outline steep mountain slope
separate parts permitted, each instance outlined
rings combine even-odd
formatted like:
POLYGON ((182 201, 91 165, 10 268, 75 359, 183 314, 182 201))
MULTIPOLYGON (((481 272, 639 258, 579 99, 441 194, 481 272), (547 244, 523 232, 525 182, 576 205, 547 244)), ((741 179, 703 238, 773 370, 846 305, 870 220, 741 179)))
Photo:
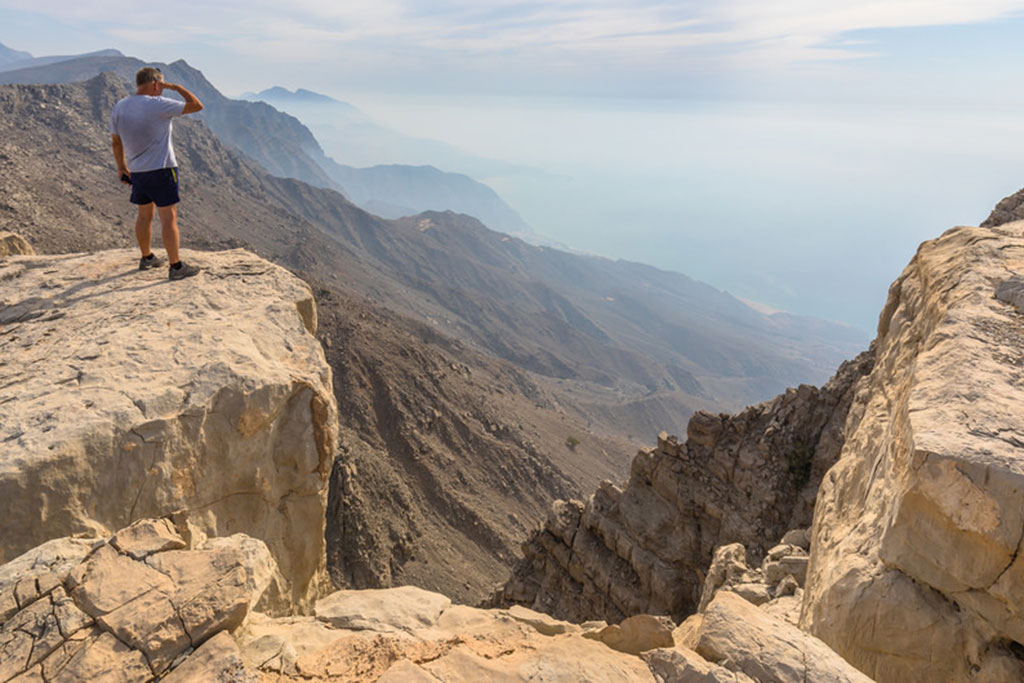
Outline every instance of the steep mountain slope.
POLYGON ((329 159, 324 169, 344 187, 351 200, 379 216, 395 218, 427 210, 450 210, 475 216, 491 228, 510 233, 532 234, 522 218, 490 188, 473 180, 508 174, 533 173, 538 171, 498 160, 477 157, 440 141, 410 137, 376 123, 353 105, 304 89, 291 92, 279 86, 256 93, 243 95, 245 99, 265 102, 298 118, 313 131, 328 156, 342 163, 332 164, 329 159))
POLYGON ((445 172, 431 166, 381 165, 365 168, 357 168, 336 163, 326 158, 322 163, 329 176, 340 184, 352 201, 371 212, 386 218, 397 218, 429 210, 450 210, 475 216, 488 226, 500 231, 521 231, 530 229, 517 212, 508 205, 490 188, 465 175, 445 172))
POLYGON ((293 92, 278 86, 256 93, 245 93, 243 99, 263 101, 298 118, 314 132, 327 154, 350 165, 364 167, 391 164, 418 166, 429 165, 481 179, 495 176, 541 172, 536 169, 493 158, 480 157, 438 140, 413 137, 378 123, 352 104, 301 88, 293 92))

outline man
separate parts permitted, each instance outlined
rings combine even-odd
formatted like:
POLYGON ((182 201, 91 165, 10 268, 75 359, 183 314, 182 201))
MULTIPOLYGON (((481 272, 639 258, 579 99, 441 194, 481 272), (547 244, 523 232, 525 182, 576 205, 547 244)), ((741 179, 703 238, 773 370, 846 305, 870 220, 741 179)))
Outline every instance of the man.
POLYGON ((171 138, 173 117, 201 111, 204 106, 195 95, 180 85, 165 82, 159 69, 145 66, 136 73, 137 92, 115 104, 111 116, 112 149, 121 182, 132 186, 130 201, 139 206, 135 230, 141 254, 139 269, 146 270, 160 265, 162 261, 153 254, 150 247, 154 207, 160 218, 163 242, 169 260, 169 279, 177 280, 196 275, 200 269, 182 262, 179 256, 179 234, 177 224, 177 205, 179 201, 177 168, 171 138), (172 90, 184 97, 184 102, 161 96, 164 90, 172 90))

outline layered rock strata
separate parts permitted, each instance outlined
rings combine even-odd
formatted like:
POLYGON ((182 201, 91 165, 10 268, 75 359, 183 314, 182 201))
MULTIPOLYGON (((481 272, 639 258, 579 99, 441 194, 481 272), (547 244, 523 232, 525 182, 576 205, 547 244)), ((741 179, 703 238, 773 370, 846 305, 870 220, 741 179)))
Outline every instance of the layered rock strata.
POLYGON ((771 542, 791 528, 809 526, 819 480, 836 459, 843 444, 843 426, 856 382, 872 368, 873 356, 870 351, 843 365, 823 388, 804 385, 733 416, 697 412, 688 424, 686 444, 662 433, 655 448, 644 449, 634 458, 628 483, 622 488, 606 481, 587 502, 559 501, 552 506, 547 522, 524 547, 525 556, 506 585, 494 598, 494 604, 521 604, 569 620, 602 619, 613 621, 638 613, 666 614, 680 618, 698 607, 705 572, 718 545, 743 542, 755 562, 761 561, 771 542))
POLYGON ((207 534, 223 536, 242 531, 266 542, 288 583, 283 594, 267 598, 279 608, 310 605, 325 575, 324 528, 327 482, 338 436, 330 369, 315 338, 316 312, 309 287, 285 270, 243 251, 184 254, 204 270, 197 278, 170 283, 164 270, 137 271, 138 253, 121 250, 69 256, 11 256, 0 261, 0 494, 5 503, 4 533, 0 536, 0 559, 11 558, 48 539, 81 533, 105 535, 139 518, 160 516, 184 507, 193 523, 207 534))
POLYGON ((1014 282, 1024 270, 1024 221, 987 229, 959 227, 923 245, 892 288, 879 322, 876 368, 859 388, 847 422, 847 437, 840 459, 823 480, 817 502, 801 624, 863 671, 881 681, 1015 681, 1024 679, 1024 555, 1020 552, 1024 522, 1024 313, 1013 301, 1014 282))

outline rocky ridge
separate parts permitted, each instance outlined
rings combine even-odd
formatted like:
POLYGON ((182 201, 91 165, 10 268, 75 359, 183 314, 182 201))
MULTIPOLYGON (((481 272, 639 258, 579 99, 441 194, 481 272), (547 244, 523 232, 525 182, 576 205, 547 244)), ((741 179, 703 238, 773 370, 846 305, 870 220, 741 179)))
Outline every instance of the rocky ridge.
POLYGON ((823 481, 817 502, 801 624, 866 673, 886 681, 980 680, 1020 680, 1024 675, 1024 613, 1024 556, 1020 555, 1024 482, 1024 373, 1024 310, 1014 303, 1024 269, 1024 220, 987 228, 958 227, 923 245, 893 287, 879 321, 876 368, 858 388, 846 427, 847 439, 839 460, 823 481))
POLYGON ((657 447, 642 449, 633 460, 630 478, 623 488, 606 481, 586 503, 572 500, 555 502, 544 526, 525 544, 525 556, 506 585, 494 596, 494 604, 521 604, 564 618, 578 620, 599 618, 616 621, 633 614, 648 612, 683 617, 698 606, 707 567, 717 546, 737 542, 745 544, 757 562, 786 530, 810 525, 815 495, 821 478, 838 457, 843 444, 843 427, 857 382, 872 369, 873 355, 870 351, 841 366, 835 377, 820 389, 805 385, 732 416, 697 412, 689 422, 685 444, 662 432, 657 447))
POLYGON ((308 606, 325 579, 324 527, 328 477, 337 450, 338 428, 331 373, 316 337, 317 313, 310 287, 281 268, 241 250, 218 253, 184 253, 204 269, 196 279, 170 283, 163 269, 137 271, 137 252, 116 250, 87 255, 6 257, 0 265, 0 494, 9 504, 0 545, 0 558, 9 559, 53 537, 83 533, 106 534, 142 517, 154 517, 184 508, 196 526, 211 536, 245 532, 266 542, 285 576, 281 593, 268 597, 277 609, 308 606))
POLYGON ((452 603, 447 597, 409 586, 393 589, 332 592, 316 601, 315 615, 271 617, 255 609, 277 571, 266 545, 243 534, 210 540, 187 521, 187 515, 178 512, 170 517, 139 520, 105 539, 55 538, 0 567, 0 679, 20 682, 123 681, 207 682, 312 681, 352 682, 581 680, 614 683, 620 681, 690 681, 729 682, 821 680, 857 683, 867 680, 820 642, 727 591, 720 592, 700 614, 678 627, 668 618, 639 615, 612 626, 600 621, 577 625, 520 607, 486 610, 452 603))
POLYGON ((1015 221, 1024 220, 1024 188, 1017 192, 1000 200, 996 206, 984 222, 980 223, 981 227, 995 227, 999 225, 1015 221))

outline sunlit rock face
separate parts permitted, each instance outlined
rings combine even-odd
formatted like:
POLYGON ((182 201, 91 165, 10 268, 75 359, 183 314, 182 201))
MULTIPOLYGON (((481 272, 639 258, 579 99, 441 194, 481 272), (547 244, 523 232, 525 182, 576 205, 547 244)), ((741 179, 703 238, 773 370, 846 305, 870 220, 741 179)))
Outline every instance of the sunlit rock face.
POLYGON ((329 367, 315 338, 316 312, 309 287, 285 270, 244 251, 184 254, 203 269, 197 277, 170 283, 165 268, 137 271, 138 253, 122 249, 86 255, 46 256, 22 255, 0 259, 0 494, 5 510, 0 559, 8 559, 48 539, 86 532, 103 536, 136 520, 184 509, 198 528, 214 537, 244 532, 267 543, 287 582, 275 609, 310 607, 323 582, 325 558, 323 535, 328 477, 337 439, 337 420, 329 367))
POLYGON ((817 501, 801 624, 856 666, 880 681, 1022 680, 1021 644, 1024 640, 1024 559, 1019 552, 1024 524, 1024 312, 1015 301, 1024 267, 1024 221, 988 228, 956 228, 923 245, 895 284, 880 318, 875 369, 860 385, 848 418, 846 441, 839 461, 824 478, 817 501))

